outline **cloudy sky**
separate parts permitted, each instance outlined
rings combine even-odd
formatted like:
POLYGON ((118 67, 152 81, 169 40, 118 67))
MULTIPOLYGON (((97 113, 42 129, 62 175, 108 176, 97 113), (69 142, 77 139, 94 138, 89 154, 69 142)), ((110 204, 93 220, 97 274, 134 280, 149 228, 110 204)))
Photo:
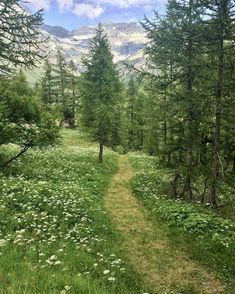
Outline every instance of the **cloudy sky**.
POLYGON ((151 16, 153 9, 163 13, 166 0, 28 0, 30 9, 33 11, 40 9, 44 9, 44 15, 45 23, 52 25, 59 25, 69 29, 73 29, 83 25, 93 25, 99 22, 111 22, 109 21, 117 22, 138 21, 142 19, 144 15, 151 16))

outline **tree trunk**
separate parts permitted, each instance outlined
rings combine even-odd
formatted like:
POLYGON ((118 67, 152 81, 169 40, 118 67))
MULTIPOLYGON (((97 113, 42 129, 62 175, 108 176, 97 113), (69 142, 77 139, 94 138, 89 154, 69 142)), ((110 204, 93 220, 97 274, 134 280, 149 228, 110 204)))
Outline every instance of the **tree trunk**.
MULTIPOLYGON (((164 128, 163 130, 164 136, 164 148, 166 149, 167 147, 167 123, 165 120, 164 124, 164 128)), ((167 150, 164 150, 163 162, 165 163, 166 161, 166 151, 167 150)))
POLYGON ((203 165, 204 167, 207 163, 207 148, 208 150, 207 146, 208 140, 207 134, 206 136, 203 134, 200 141, 199 154, 199 164, 203 165))
MULTIPOLYGON (((188 106, 187 112, 188 112, 187 116, 188 134, 188 140, 187 161, 187 173, 185 181, 184 192, 186 193, 187 197, 191 202, 192 200, 192 190, 191 186, 192 176, 193 154, 193 111, 192 109, 193 105, 192 101, 193 89, 193 67, 192 63, 193 59, 193 44, 192 33, 189 33, 188 46, 188 67, 187 72, 187 93, 189 101, 188 106)), ((192 24, 192 4, 193 4, 192 0, 190 0, 189 7, 189 29, 191 32, 192 24)))
POLYGON ((76 87, 75 80, 74 76, 73 75, 72 84, 72 96, 73 94, 72 103, 72 111, 71 126, 73 128, 75 128, 75 96, 76 98, 75 87, 76 87))
POLYGON ((134 143, 134 98, 132 95, 131 100, 131 126, 129 134, 130 134, 129 139, 129 146, 130 150, 133 150, 134 146, 135 148, 134 143))
POLYGON ((193 122, 192 111, 189 110, 188 119, 188 139, 187 164, 187 174, 185 184, 185 192, 189 200, 192 201, 193 196, 192 193, 191 183, 192 179, 192 175, 193 157, 193 122))
POLYGON ((177 163, 177 169, 179 169, 181 165, 182 165, 184 152, 183 151, 183 140, 185 132, 184 133, 184 128, 181 124, 179 131, 179 146, 178 150, 177 163))
POLYGON ((234 173, 235 175, 235 155, 234 153, 233 160, 233 164, 232 173, 234 173))
POLYGON ((144 139, 143 125, 144 124, 142 124, 140 132, 140 143, 141 151, 143 149, 144 139))
POLYGON ((104 132, 102 128, 101 128, 99 132, 99 163, 103 163, 103 154, 104 138, 104 132))
MULTIPOLYGON (((214 132, 213 155, 213 165, 212 180, 210 198, 210 202, 212 206, 216 206, 217 204, 217 183, 219 172, 219 166, 220 144, 220 138, 221 124, 222 102, 223 89, 224 67, 224 28, 223 21, 221 18, 220 23, 220 28, 219 35, 220 35, 218 52, 219 54, 218 77, 215 104, 215 119, 214 132)), ((221 11, 219 12, 220 16, 223 15, 224 11, 223 12, 224 7, 220 7, 221 11)))

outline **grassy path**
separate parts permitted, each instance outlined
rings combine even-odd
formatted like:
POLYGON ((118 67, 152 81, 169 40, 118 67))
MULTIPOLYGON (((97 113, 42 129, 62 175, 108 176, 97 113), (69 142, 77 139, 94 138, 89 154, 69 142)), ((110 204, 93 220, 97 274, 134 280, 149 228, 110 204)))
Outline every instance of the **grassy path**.
POLYGON ((162 228, 158 228, 145 218, 145 212, 128 187, 128 182, 133 175, 133 171, 128 161, 128 156, 120 156, 119 161, 119 170, 113 178, 105 198, 105 206, 114 221, 115 226, 119 230, 123 237, 123 248, 126 252, 133 266, 141 275, 145 283, 151 286, 154 294, 169 293, 189 293, 224 293, 223 288, 219 281, 213 275, 207 271, 199 264, 190 260, 184 253, 172 248, 162 228))

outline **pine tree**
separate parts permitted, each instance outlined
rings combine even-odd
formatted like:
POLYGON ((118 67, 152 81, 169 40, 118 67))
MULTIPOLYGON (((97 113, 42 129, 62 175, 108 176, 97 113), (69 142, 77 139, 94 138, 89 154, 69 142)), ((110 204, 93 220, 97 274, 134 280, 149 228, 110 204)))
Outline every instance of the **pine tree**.
POLYGON ((219 0, 217 1, 208 1, 206 7, 208 11, 210 19, 207 22, 207 28, 210 33, 207 37, 208 47, 214 58, 212 60, 211 66, 215 74, 215 82, 214 86, 215 90, 214 108, 215 118, 214 123, 213 146, 213 164, 212 175, 213 173, 211 188, 210 203, 215 207, 217 203, 217 181, 219 174, 221 164, 221 125, 223 109, 223 103, 227 89, 225 83, 226 69, 231 66, 226 63, 226 57, 233 48, 234 46, 234 18, 235 14, 234 7, 234 1, 228 0, 219 0))
POLYGON ((57 103, 61 105, 61 109, 63 118, 61 120, 60 124, 61 126, 65 120, 66 122, 67 118, 67 111, 66 94, 66 90, 68 86, 67 71, 67 65, 64 57, 61 51, 59 49, 57 52, 57 62, 55 71, 56 73, 56 80, 57 92, 56 90, 57 96, 57 103))
POLYGON ((40 36, 40 32, 38 29, 42 22, 42 11, 32 14, 27 13, 21 6, 19 0, 0 0, 0 16, 1 20, 0 35, 0 74, 5 74, 9 73, 12 69, 20 66, 29 68, 34 67, 37 62, 41 60, 43 56, 40 49, 40 45, 43 41, 40 36))
POLYGON ((129 81, 127 86, 126 93, 126 99, 124 117, 125 122, 125 126, 127 145, 127 150, 140 150, 143 148, 144 134, 143 126, 144 126, 143 110, 144 108, 143 97, 143 93, 140 88, 136 79, 132 76, 129 81))
MULTIPOLYGON (((200 33, 201 9, 200 2, 196 0, 170 0, 167 9, 167 13, 166 17, 162 19, 156 13, 154 23, 146 18, 144 26, 151 41, 146 51, 150 62, 149 66, 151 70, 155 70, 152 76, 153 81, 157 84, 159 97, 162 101, 162 105, 166 108, 170 99, 171 103, 176 103, 181 112, 182 118, 186 123, 186 127, 184 133, 188 137, 181 142, 187 145, 186 161, 185 164, 186 168, 184 186, 180 196, 186 194, 186 198, 192 200, 192 172, 194 161, 194 150, 195 146, 194 137, 196 122, 196 114, 198 107, 197 105, 198 101, 195 93, 195 89, 197 81, 198 69, 198 60, 201 53, 200 46, 200 33)), ((166 146, 169 139, 169 131, 166 111, 163 118, 163 142, 166 146)), ((166 149, 168 156, 168 161, 170 161, 170 154, 166 149)))
POLYGON ((103 148, 114 126, 115 120, 115 115, 117 112, 117 108, 120 96, 120 90, 121 90, 118 72, 113 62, 113 58, 107 36, 104 31, 101 25, 96 28, 96 33, 90 44, 88 55, 83 60, 83 64, 86 68, 86 70, 82 75, 81 89, 82 93, 82 119, 85 127, 88 127, 98 137, 99 143, 99 162, 103 162, 103 148))
POLYGON ((53 69, 51 64, 49 60, 47 59, 45 63, 44 70, 45 72, 40 84, 41 84, 41 92, 42 100, 43 100, 45 104, 53 104, 51 103, 55 102, 55 79, 53 75, 53 69))
POLYGON ((41 97, 46 105, 58 105, 62 114, 61 125, 64 121, 68 123, 70 127, 75 127, 75 119, 76 105, 78 102, 78 75, 76 66, 72 60, 67 64, 63 55, 59 50, 57 53, 57 63, 53 65, 46 59, 44 76, 41 81, 41 97))
POLYGON ((72 60, 69 62, 68 69, 68 86, 69 90, 68 97, 68 106, 67 104, 68 112, 68 122, 71 127, 75 127, 75 123, 76 107, 78 104, 79 95, 78 92, 78 78, 77 69, 75 64, 72 60))

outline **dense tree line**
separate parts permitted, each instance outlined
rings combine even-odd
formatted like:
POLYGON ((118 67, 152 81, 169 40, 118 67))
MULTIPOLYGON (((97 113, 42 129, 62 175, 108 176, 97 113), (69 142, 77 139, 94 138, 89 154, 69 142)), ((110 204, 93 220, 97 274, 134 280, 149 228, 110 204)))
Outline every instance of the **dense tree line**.
POLYGON ((53 64, 47 59, 44 66, 44 73, 39 84, 40 95, 42 99, 49 109, 57 109, 58 117, 61 127, 65 122, 71 127, 75 127, 76 123, 76 110, 79 105, 79 83, 77 67, 72 60, 67 64, 65 58, 60 50, 57 50, 56 62, 57 63, 53 64))
POLYGON ((36 88, 31 87, 28 83, 23 73, 20 69, 31 68, 35 66, 40 59, 43 59, 44 54, 40 46, 45 40, 42 39, 39 31, 39 27, 42 22, 42 10, 34 14, 30 14, 21 7, 20 1, 16 0, 7 1, 1 0, 0 5, 1 26, 0 29, 0 145, 11 143, 19 145, 22 149, 13 158, 7 159, 1 153, 1 159, 0 166, 4 167, 15 159, 26 152, 30 147, 37 146, 45 146, 54 144, 58 136, 58 130, 52 113, 46 110, 44 105, 36 88))
MULTIPOLYGON (((154 139, 147 148, 161 155, 162 161, 175 168, 175 176, 171 183, 174 196, 180 198, 205 201, 205 196, 208 196, 210 203, 215 207, 217 203, 217 186, 220 180, 225 178, 227 173, 235 170, 235 135, 234 98, 235 74, 234 70, 235 62, 235 18, 234 2, 230 0, 207 1, 191 0, 168 0, 166 16, 160 17, 156 12, 153 20, 146 18, 142 24, 146 31, 149 42, 145 50, 147 63, 145 70, 135 70, 145 81, 145 90, 151 97, 152 110, 145 105, 146 112, 145 133, 154 128, 154 139), (195 193, 197 178, 203 175, 204 179, 204 185, 201 192, 195 193), (149 126, 147 121, 152 120, 153 125, 149 126)), ((128 122, 132 125, 132 119, 128 122)))
POLYGON ((174 175, 170 184, 170 195, 192 201, 210 202, 215 207, 217 203, 218 185, 231 172, 235 173, 235 65, 235 15, 234 0, 169 0, 165 16, 160 16, 155 12, 153 19, 144 18, 143 24, 149 42, 145 49, 146 64, 141 70, 132 66, 132 76, 126 77, 122 80, 117 67, 114 63, 108 38, 100 24, 97 28, 96 32, 90 43, 89 51, 82 61, 84 69, 83 73, 78 73, 76 64, 71 60, 68 64, 61 51, 57 52, 56 60, 53 64, 46 58, 44 66, 44 74, 34 87, 29 86, 22 71, 13 71, 21 66, 28 67, 34 66, 38 58, 43 58, 44 54, 40 49, 41 40, 38 31, 42 18, 41 12, 31 15, 22 10, 18 0, 7 1, 1 0, 0 5, 0 12, 4 25, 0 31, 0 70, 1 74, 0 97, 0 115, 1 145, 10 142, 21 144, 24 151, 30 145, 53 144, 58 136, 58 125, 68 124, 70 127, 81 126, 91 133, 94 139, 99 142, 99 161, 103 162, 103 149, 105 145, 124 152, 136 150, 142 150, 160 158, 162 163, 174 169, 174 175), (14 30, 17 26, 20 31, 14 30), (12 45, 12 50, 7 49, 12 45))

